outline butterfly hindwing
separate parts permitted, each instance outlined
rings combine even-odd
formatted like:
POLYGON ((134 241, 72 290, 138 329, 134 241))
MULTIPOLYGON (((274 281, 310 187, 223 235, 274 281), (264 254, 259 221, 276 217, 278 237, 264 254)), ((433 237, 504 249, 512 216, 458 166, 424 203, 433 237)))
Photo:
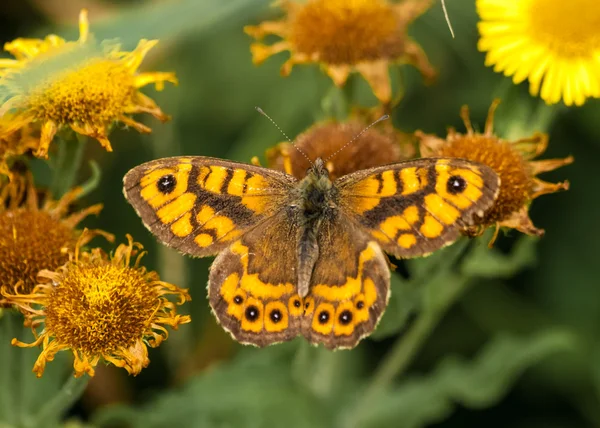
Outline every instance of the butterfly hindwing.
POLYGON ((328 348, 353 348, 363 337, 367 336, 374 330, 388 303, 389 295, 390 273, 387 260, 378 243, 362 230, 361 226, 353 223, 353 220, 341 214, 336 218, 323 222, 318 233, 319 258, 314 268, 310 290, 304 301, 305 311, 302 324, 302 332, 308 341, 314 344, 322 343, 328 348))
POLYGON ((299 334, 303 310, 302 299, 297 295, 296 276, 298 228, 289 220, 285 209, 268 218, 246 233, 218 255, 210 269, 208 289, 209 302, 215 315, 224 328, 237 340, 242 343, 263 346, 289 340, 299 334))
POLYGON ((216 254, 242 235, 244 231, 271 215, 283 206, 290 196, 290 191, 296 180, 287 174, 250 165, 206 157, 173 157, 148 162, 131 170, 124 178, 124 194, 137 211, 147 228, 164 243, 186 253, 196 256, 204 256, 216 254))
POLYGON ((481 217, 494 202, 499 190, 499 178, 489 167, 456 158, 424 158, 416 160, 362 170, 342 177, 334 182, 340 193, 340 206, 347 215, 354 218, 378 242, 386 252, 400 258, 422 256, 430 253, 456 240, 466 227, 473 225, 475 216, 481 217))

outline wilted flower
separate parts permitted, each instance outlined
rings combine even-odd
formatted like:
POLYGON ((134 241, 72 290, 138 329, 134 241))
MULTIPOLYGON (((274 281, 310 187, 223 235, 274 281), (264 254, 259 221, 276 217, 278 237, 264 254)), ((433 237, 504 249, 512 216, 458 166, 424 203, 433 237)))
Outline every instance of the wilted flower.
MULTIPOLYGON (((79 238, 80 232, 74 228, 87 216, 99 213, 103 207, 100 203, 76 212, 70 212, 73 202, 81 192, 81 188, 76 188, 67 193, 60 200, 53 200, 49 194, 41 193, 44 202, 39 201, 38 189, 34 187, 31 177, 15 176, 13 180, 0 186, 0 285, 10 290, 18 286, 24 293, 29 293, 37 282, 36 277, 39 271, 46 269, 54 270, 69 260, 66 251, 74 249, 78 239, 83 246, 92 236, 88 234, 83 238, 79 238)), ((4 303, 0 297, 0 306, 4 303)))
POLYGON ((177 83, 174 73, 154 72, 138 73, 137 70, 148 51, 157 44, 156 40, 141 40, 133 52, 122 52, 118 44, 105 42, 100 46, 93 42, 88 32, 87 12, 83 9, 79 18, 80 38, 75 42, 68 42, 54 34, 42 39, 26 39, 20 38, 5 44, 4 49, 16 58, 0 60, 0 113, 13 112, 12 122, 18 125, 41 123, 41 139, 37 152, 37 156, 47 156, 48 147, 57 131, 62 127, 69 127, 77 133, 97 139, 107 151, 112 150, 108 137, 109 127, 118 121, 135 128, 140 132, 149 133, 151 129, 128 116, 135 113, 148 113, 164 122, 169 119, 153 101, 138 89, 153 82, 158 90, 162 89, 165 81, 177 83))
POLYGON ((29 344, 13 339, 12 345, 23 347, 42 346, 42 350, 33 368, 38 377, 42 376, 47 362, 52 361, 58 351, 70 349, 74 356, 74 373, 77 378, 87 372, 91 377, 100 359, 126 369, 131 375, 136 375, 149 364, 147 346, 156 347, 168 338, 167 325, 175 329, 180 325, 190 321, 190 317, 177 314, 176 307, 191 299, 187 291, 160 280, 157 273, 148 271, 139 264, 144 252, 139 253, 132 264, 132 258, 142 246, 136 242, 128 235, 128 244, 120 244, 111 257, 97 247, 90 252, 81 251, 81 242, 87 238, 84 232, 77 247, 67 263, 53 271, 49 270, 42 271, 39 276, 44 282, 37 285, 30 294, 19 288, 12 292, 6 287, 2 287, 2 294, 8 302, 15 305, 26 315, 25 324, 32 327, 36 340, 29 344), (168 300, 169 295, 175 296, 176 304, 168 300), (43 326, 42 332, 37 331, 43 326))
POLYGON ((12 177, 10 161, 19 156, 38 149, 40 141, 39 137, 29 124, 22 127, 16 126, 11 120, 11 115, 6 115, 9 117, 0 117, 0 174, 12 177))
POLYGON ((600 24, 600 8, 597 0, 477 0, 476 4, 481 21, 478 25, 481 36, 478 46, 480 51, 486 51, 486 65, 493 65, 495 71, 511 76, 516 84, 528 79, 530 83, 530 93, 534 96, 540 94, 542 99, 549 104, 557 103, 562 99, 566 105, 582 105, 588 97, 600 97, 600 75, 599 68, 600 48, 600 37, 598 28, 600 24))
POLYGON ((347 123, 325 122, 316 124, 298 136, 294 144, 295 148, 290 143, 284 142, 268 150, 266 154, 268 167, 280 170, 299 178, 303 178, 312 161, 321 158, 325 160, 331 178, 336 178, 358 170, 369 168, 406 159, 414 155, 414 147, 409 140, 408 136, 396 130, 381 130, 373 127, 365 130, 366 125, 358 121, 351 121, 347 123))
POLYGON ((258 40, 271 34, 281 37, 281 41, 269 46, 261 43, 254 43, 251 47, 254 63, 259 64, 272 55, 287 50, 292 54, 281 69, 282 75, 288 76, 294 64, 319 63, 337 86, 342 86, 352 71, 359 72, 367 81, 380 101, 387 104, 391 99, 391 87, 388 67, 395 62, 405 62, 413 64, 429 80, 436 75, 421 47, 407 36, 407 26, 430 7, 432 2, 428 0, 407 0, 397 4, 391 4, 386 0, 307 0, 305 4, 289 0, 277 2, 288 16, 279 21, 267 21, 255 26, 245 26, 245 32, 258 40))
MULTIPOLYGON (((468 132, 464 135, 450 128, 446 140, 420 132, 414 133, 420 141, 421 155, 428 157, 437 156, 462 158, 481 163, 490 167, 500 176, 501 182, 499 194, 495 203, 487 212, 478 225, 466 231, 468 234, 477 235, 483 232, 484 228, 491 225, 497 225, 496 235, 500 227, 513 228, 529 235, 543 236, 544 230, 536 228, 533 224, 528 213, 530 202, 541 195, 569 189, 568 181, 554 184, 540 180, 537 175, 574 162, 571 156, 563 159, 533 160, 547 149, 548 138, 545 134, 537 133, 530 137, 512 141, 503 140, 493 133, 493 123, 494 113, 499 101, 495 101, 490 107, 484 133, 475 132, 470 122, 468 106, 464 106, 460 113, 468 132)), ((495 241, 495 235, 490 245, 495 241)))

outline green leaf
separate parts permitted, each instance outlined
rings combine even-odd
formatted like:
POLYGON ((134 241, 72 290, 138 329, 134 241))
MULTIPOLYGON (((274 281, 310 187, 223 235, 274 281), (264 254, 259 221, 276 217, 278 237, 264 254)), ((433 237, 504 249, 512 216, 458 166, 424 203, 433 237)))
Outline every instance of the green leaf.
POLYGON ((446 357, 429 376, 417 377, 407 380, 400 386, 381 395, 362 415, 359 421, 354 421, 356 426, 368 427, 396 426, 400 420, 403 428, 422 427, 448 417, 452 412, 456 404, 470 408, 483 408, 488 407, 499 401, 516 381, 523 371, 556 352, 570 350, 575 346, 574 338, 564 330, 550 329, 529 337, 518 337, 499 333, 488 345, 483 348, 473 361, 467 361, 454 356, 446 357))
POLYGON ((126 424, 131 427, 142 427, 146 428, 171 426, 200 427, 261 427, 272 426, 301 427, 330 426, 330 415, 327 409, 327 402, 318 398, 305 388, 295 382, 289 362, 297 347, 297 343, 293 342, 266 349, 248 349, 232 362, 193 379, 180 391, 163 394, 139 410, 123 407, 109 408, 96 416, 95 425, 99 427, 126 424))
POLYGON ((499 251, 495 249, 492 250, 481 244, 485 239, 479 241, 479 245, 476 248, 464 261, 461 266, 461 273, 469 276, 485 278, 509 278, 518 272, 528 267, 533 266, 536 262, 536 244, 539 239, 526 236, 522 236, 517 242, 512 250, 509 254, 503 254, 499 251))
MULTIPOLYGON (((50 399, 58 394, 62 387, 72 374, 72 369, 66 353, 58 353, 55 359, 46 366, 43 377, 37 378, 32 369, 41 349, 37 347, 29 348, 20 348, 11 345, 11 340, 15 337, 27 343, 34 340, 30 328, 23 327, 23 318, 21 314, 11 310, 5 310, 0 317, 0 425, 5 424, 11 426, 28 428, 38 426, 35 421, 38 412, 50 399)), ((50 428, 58 424, 63 414, 53 414, 44 420, 44 426, 50 428)))

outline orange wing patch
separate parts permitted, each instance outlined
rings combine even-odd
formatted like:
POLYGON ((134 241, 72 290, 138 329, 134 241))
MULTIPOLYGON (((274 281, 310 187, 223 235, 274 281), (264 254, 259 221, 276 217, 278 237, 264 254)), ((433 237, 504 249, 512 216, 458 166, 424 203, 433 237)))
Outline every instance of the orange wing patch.
POLYGON ((268 201, 268 196, 273 195, 275 189, 270 184, 268 180, 261 176, 244 169, 225 166, 210 165, 201 167, 198 175, 197 182, 198 186, 209 193, 230 195, 240 197, 243 205, 254 212, 260 214, 267 212, 272 207, 272 201, 268 201))

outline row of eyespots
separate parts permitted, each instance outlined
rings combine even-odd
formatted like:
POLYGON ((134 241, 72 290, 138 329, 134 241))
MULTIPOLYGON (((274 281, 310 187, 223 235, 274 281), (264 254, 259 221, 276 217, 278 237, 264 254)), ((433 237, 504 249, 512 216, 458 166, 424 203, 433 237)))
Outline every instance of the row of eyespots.
MULTIPOLYGON (((311 315, 306 312, 311 310, 311 298, 307 298, 304 307, 299 297, 295 296, 289 299, 287 307, 283 302, 277 301, 268 302, 265 307, 264 303, 260 300, 247 296, 243 290, 238 289, 233 299, 229 302, 228 313, 239 321, 243 330, 259 333, 263 328, 269 332, 279 332, 289 327, 289 316, 297 317, 303 314, 311 315)), ((364 296, 358 295, 353 302, 348 301, 339 305, 337 309, 330 303, 320 303, 313 315, 313 329, 320 334, 330 334, 333 330, 335 335, 351 335, 357 323, 366 322, 369 318, 368 309, 365 304, 364 296)))

